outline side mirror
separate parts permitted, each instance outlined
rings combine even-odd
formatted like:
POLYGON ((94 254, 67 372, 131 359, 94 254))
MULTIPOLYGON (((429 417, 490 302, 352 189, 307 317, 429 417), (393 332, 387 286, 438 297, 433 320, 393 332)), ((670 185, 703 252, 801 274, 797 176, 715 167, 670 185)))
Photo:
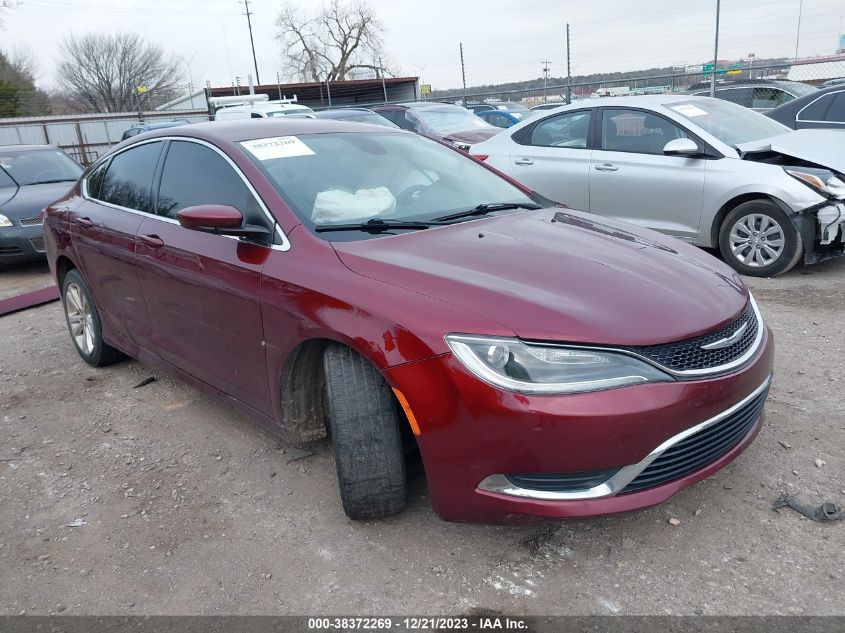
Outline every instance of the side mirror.
POLYGON ((183 209, 177 213, 178 222, 185 228, 204 232, 248 238, 265 243, 269 243, 270 231, 263 226, 243 224, 243 214, 235 208, 227 205, 199 205, 183 209))
POLYGON ((664 154, 670 156, 694 156, 700 154, 701 151, 697 144, 691 139, 687 138, 679 138, 670 141, 664 146, 663 151, 664 154))

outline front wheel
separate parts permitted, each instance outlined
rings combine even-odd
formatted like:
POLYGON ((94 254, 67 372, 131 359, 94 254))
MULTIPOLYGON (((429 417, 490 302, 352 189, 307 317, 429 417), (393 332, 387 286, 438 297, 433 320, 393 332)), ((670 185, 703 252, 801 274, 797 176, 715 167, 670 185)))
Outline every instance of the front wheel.
POLYGON ((740 204, 727 215, 721 227, 719 239, 719 246, 723 257, 727 263, 741 274, 758 277, 771 277, 788 271, 798 263, 804 251, 802 242, 797 230, 785 213, 773 202, 762 200, 756 200, 740 204))
POLYGON ((381 518, 398 512, 404 507, 407 495, 405 465, 400 425, 401 419, 394 396, 379 372, 365 359, 346 346, 332 345, 325 350, 324 365, 329 420, 341 498, 344 510, 351 519, 381 518))

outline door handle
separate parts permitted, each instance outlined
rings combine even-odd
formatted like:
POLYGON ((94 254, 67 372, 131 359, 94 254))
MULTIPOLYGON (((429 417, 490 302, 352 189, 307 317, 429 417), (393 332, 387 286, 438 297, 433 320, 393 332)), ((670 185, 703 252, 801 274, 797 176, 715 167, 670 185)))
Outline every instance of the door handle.
POLYGON ((603 164, 594 166, 594 169, 600 171, 617 171, 618 167, 609 163, 605 163, 603 164))
POLYGON ((521 158, 523 159, 518 159, 513 162, 517 165, 532 165, 534 164, 533 160, 532 160, 528 158, 521 158))
POLYGON ((86 217, 80 217, 75 220, 78 225, 84 228, 90 228, 94 225, 93 221, 86 217))
POLYGON ((148 246, 154 248, 158 248, 164 246, 164 242, 161 238, 156 235, 139 235, 138 238, 148 246))

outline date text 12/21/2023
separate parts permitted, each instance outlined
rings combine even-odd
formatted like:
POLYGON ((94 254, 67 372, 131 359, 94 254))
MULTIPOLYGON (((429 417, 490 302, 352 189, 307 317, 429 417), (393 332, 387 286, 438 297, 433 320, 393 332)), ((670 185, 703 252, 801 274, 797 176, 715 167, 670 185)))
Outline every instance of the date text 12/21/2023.
POLYGON ((386 617, 359 617, 314 617, 308 619, 308 630, 327 630, 332 631, 367 630, 384 631, 393 630, 397 631, 458 630, 477 630, 481 631, 508 630, 518 631, 528 629, 528 624, 523 618, 477 616, 471 617, 433 617, 421 616, 396 618, 386 617))

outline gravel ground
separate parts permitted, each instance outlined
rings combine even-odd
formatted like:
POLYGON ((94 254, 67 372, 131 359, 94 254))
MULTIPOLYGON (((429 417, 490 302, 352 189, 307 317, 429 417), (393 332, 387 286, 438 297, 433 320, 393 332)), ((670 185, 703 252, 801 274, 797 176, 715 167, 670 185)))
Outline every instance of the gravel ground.
MULTIPOLYGON (((732 466, 655 508, 619 516, 522 528, 447 524, 431 511, 421 475, 413 479, 410 506, 399 515, 380 522, 352 523, 340 510, 330 446, 318 442, 309 453, 276 446, 258 427, 226 406, 131 360, 99 371, 84 365, 71 346, 58 302, 0 318, 0 562, 0 614, 134 614, 439 613, 457 615, 491 610, 517 614, 845 614, 841 588, 845 575, 842 550, 844 522, 818 525, 789 510, 771 511, 771 503, 784 491, 815 505, 827 499, 845 503, 842 338, 838 318, 845 307, 845 259, 795 271, 775 280, 748 280, 777 338, 776 378, 768 406, 768 421, 757 441, 732 466), (133 387, 151 375, 156 381, 138 389, 133 387)), ((10 290, 42 287, 37 267, 0 274, 0 298, 10 290)))

